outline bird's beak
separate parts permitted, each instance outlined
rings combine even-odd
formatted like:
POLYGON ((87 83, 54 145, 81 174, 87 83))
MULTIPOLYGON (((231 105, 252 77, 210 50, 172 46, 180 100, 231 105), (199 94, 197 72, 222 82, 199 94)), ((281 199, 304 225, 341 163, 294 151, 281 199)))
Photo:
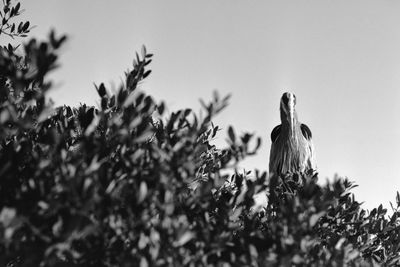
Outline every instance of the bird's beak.
POLYGON ((281 110, 281 121, 284 122, 284 121, 288 123, 290 127, 290 132, 294 134, 297 121, 296 110, 295 112, 296 99, 294 94, 289 92, 285 92, 287 93, 284 93, 281 99, 280 112, 281 110))
POLYGON ((288 105, 289 115, 290 118, 289 119, 291 126, 292 130, 294 130, 295 124, 295 99, 293 94, 290 94, 289 97, 288 105))

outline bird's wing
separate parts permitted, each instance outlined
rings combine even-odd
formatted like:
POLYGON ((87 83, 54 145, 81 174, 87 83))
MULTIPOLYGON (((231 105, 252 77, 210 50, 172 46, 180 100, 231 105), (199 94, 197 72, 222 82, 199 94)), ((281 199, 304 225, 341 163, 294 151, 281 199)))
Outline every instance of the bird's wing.
POLYGON ((271 140, 273 144, 277 139, 281 131, 281 125, 276 126, 272 131, 271 134, 271 140))
POLYGON ((303 134, 304 138, 305 138, 309 141, 311 140, 312 136, 312 135, 311 131, 307 125, 303 124, 300 125, 300 126, 302 134, 303 134))
POLYGON ((311 131, 307 125, 303 124, 300 125, 300 126, 302 133, 302 134, 304 137, 308 142, 309 155, 308 160, 307 158, 309 168, 316 170, 317 166, 316 167, 315 153, 313 143, 311 139, 312 138, 312 134, 311 131))

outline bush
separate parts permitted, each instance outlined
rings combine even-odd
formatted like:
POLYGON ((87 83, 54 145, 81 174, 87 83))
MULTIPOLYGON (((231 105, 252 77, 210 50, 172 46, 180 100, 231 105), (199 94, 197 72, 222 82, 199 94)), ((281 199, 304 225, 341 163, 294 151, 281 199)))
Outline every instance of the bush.
MULTIPOLYGON (((164 105, 136 88, 151 72, 148 67, 153 55, 145 50, 133 60, 133 69, 125 74, 125 83, 112 95, 102 83, 96 87, 101 103, 98 108, 85 105, 75 107, 64 106, 53 108, 45 93, 52 87, 45 77, 56 65, 58 50, 65 40, 65 36, 58 38, 52 31, 48 41, 40 42, 33 39, 23 46, 23 53, 10 45, 0 48, 0 264, 4 266, 267 266, 360 266, 400 264, 400 197, 398 193, 391 217, 382 206, 369 212, 362 209, 350 190, 355 186, 347 180, 337 178, 323 186, 317 184, 317 174, 298 174, 268 177, 266 172, 258 171, 241 173, 235 168, 241 160, 256 153, 262 141, 247 132, 239 137, 231 126, 227 131, 229 139, 226 148, 218 148, 211 142, 221 129, 212 123, 214 117, 228 105, 229 96, 221 98, 216 92, 209 103, 203 103, 205 116, 199 116, 190 109, 179 110, 170 114, 164 114, 164 105), (267 195, 268 203, 260 206, 254 200, 267 195)), ((0 34, 20 36, 29 32, 29 22, 22 22, 21 26, 12 26, 11 20, 19 14, 19 5, 5 0, 0 34)))

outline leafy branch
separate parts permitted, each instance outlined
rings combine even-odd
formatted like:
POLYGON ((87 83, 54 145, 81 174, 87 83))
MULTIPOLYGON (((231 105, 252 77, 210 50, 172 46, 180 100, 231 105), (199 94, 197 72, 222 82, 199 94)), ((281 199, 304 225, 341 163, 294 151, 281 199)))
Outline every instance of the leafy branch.
POLYGON ((26 37, 33 27, 31 26, 29 21, 21 22, 12 22, 17 16, 21 15, 24 10, 20 10, 21 6, 20 2, 13 4, 11 0, 2 0, 3 6, 2 10, 0 10, 0 17, 1 21, 0 26, 0 35, 3 34, 8 36, 13 39, 16 37, 26 37))

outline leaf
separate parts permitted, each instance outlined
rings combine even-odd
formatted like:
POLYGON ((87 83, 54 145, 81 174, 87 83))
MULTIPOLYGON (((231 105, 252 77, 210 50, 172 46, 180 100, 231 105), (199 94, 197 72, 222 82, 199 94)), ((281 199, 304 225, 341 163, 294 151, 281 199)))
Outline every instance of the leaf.
POLYGON ((144 58, 147 53, 145 45, 142 45, 142 55, 144 58))
POLYGON ((309 220, 310 227, 314 227, 314 226, 318 221, 326 212, 322 211, 324 212, 322 212, 315 214, 311 215, 310 219, 309 220))
POLYGON ((297 254, 293 256, 292 259, 292 263, 296 264, 300 264, 304 261, 302 257, 299 255, 297 254))
POLYGON ((98 170, 102 164, 103 162, 103 160, 98 161, 98 155, 95 155, 92 160, 90 164, 85 170, 85 174, 87 175, 92 173, 98 170))
POLYGON ((63 225, 63 221, 61 217, 62 216, 58 216, 58 220, 53 224, 52 229, 52 233, 55 235, 53 236, 59 237, 61 233, 63 225))
POLYGON ((186 117, 193 111, 190 109, 185 109, 184 113, 184 117, 186 117))
POLYGON ((112 95, 111 99, 110 97, 109 105, 107 106, 111 107, 114 107, 115 105, 115 95, 112 95))
POLYGON ((142 181, 139 188, 139 192, 138 203, 140 203, 145 199, 147 195, 148 189, 146 182, 142 181))
POLYGON ((101 83, 99 87, 97 88, 96 88, 98 92, 98 93, 101 98, 107 95, 107 93, 106 89, 104 85, 104 83, 101 83))
POLYGON ((167 129, 167 133, 170 133, 172 131, 174 124, 178 117, 179 113, 175 113, 174 111, 171 115, 167 124, 166 131, 167 129))
POLYGON ((29 27, 30 23, 28 20, 27 23, 26 21, 22 28, 22 31, 26 31, 29 27))
POLYGON ((246 133, 241 137, 241 140, 243 144, 247 144, 251 138, 252 136, 252 134, 246 133))
POLYGON ((133 103, 135 100, 136 94, 134 92, 130 92, 129 95, 128 95, 123 103, 123 107, 125 107, 125 108, 132 104, 133 104, 133 103))
POLYGON ((346 240, 347 239, 343 237, 339 239, 335 246, 336 251, 337 250, 340 250, 343 244, 346 240))
POLYGON ((121 88, 118 93, 117 97, 117 101, 118 105, 119 106, 123 105, 128 95, 128 91, 121 88))
POLYGON ((108 107, 108 99, 105 97, 104 96, 101 100, 101 105, 100 105, 102 110, 106 110, 108 107))
POLYGON ((136 51, 135 55, 136 53, 136 61, 138 65, 140 62, 140 58, 138 53, 136 51))
POLYGON ((216 125, 213 129, 213 131, 211 137, 214 138, 216 136, 217 132, 219 129, 218 125, 217 127, 216 125))
POLYGON ((242 214, 243 206, 239 207, 237 207, 232 213, 231 211, 230 220, 232 221, 236 221, 238 220, 240 215, 242 214))
POLYGON ((162 102, 157 106, 157 110, 160 115, 162 115, 164 112, 165 106, 164 102, 162 102))
POLYGON ((390 217, 390 222, 391 224, 395 223, 398 217, 399 213, 398 212, 394 212, 391 218, 390 217))
POLYGON ((20 2, 18 2, 15 7, 15 13, 19 13, 18 12, 20 8, 20 2))
POLYGON ((149 75, 151 74, 149 73, 153 72, 151 70, 147 70, 143 75, 143 79, 144 79, 149 75))
POLYGON ((236 138, 233 128, 230 126, 229 125, 228 131, 228 135, 229 137, 233 144, 234 142, 235 144, 236 138))
POLYGON ((383 207, 381 203, 378 208, 377 214, 380 215, 382 213, 382 209, 383 207))
POLYGON ((100 117, 96 115, 93 114, 93 118, 90 123, 87 127, 84 133, 86 137, 87 136, 88 136, 94 132, 97 128, 98 124, 100 120, 100 117))
POLYGON ((2 110, 0 113, 0 124, 3 124, 10 119, 10 112, 9 114, 8 110, 2 110))
POLYGON ((152 59, 151 59, 147 61, 146 61, 144 65, 145 66, 149 65, 152 61, 152 59))
POLYGON ((40 114, 37 120, 38 123, 40 123, 50 118, 54 113, 54 109, 52 108, 47 108, 43 110, 40 114))
POLYGON ((208 108, 208 107, 205 102, 201 99, 199 99, 199 101, 202 107, 207 110, 208 108))
POLYGON ((112 179, 114 180, 111 180, 111 181, 107 187, 105 191, 106 194, 111 194, 111 193, 114 189, 117 183, 116 180, 112 179))
POLYGON ((132 129, 130 130, 134 129, 140 125, 143 121, 142 117, 141 116, 137 116, 130 122, 129 127, 129 129, 132 129))
POLYGON ((149 267, 149 264, 146 258, 144 257, 142 257, 140 261, 140 267, 149 267))
POLYGON ((348 253, 347 258, 349 262, 354 260, 355 259, 360 255, 359 251, 358 251, 355 249, 352 250, 348 253))
POLYGON ((0 222, 3 226, 7 228, 11 223, 14 219, 16 217, 17 213, 16 209, 14 208, 3 207, 1 212, 0 213, 0 222))
POLYGON ((377 212, 376 208, 374 208, 371 212, 369 216, 370 217, 374 217, 375 216, 377 212))
POLYGON ((193 238, 195 237, 195 234, 194 233, 190 231, 186 231, 183 235, 181 235, 179 239, 175 242, 175 246, 182 246, 188 242, 193 238))
POLYGON ((149 129, 146 130, 141 134, 134 139, 134 142, 137 143, 141 143, 149 140, 149 138, 151 138, 154 133, 154 132, 149 129))
POLYGON ((255 246, 251 244, 249 244, 249 249, 250 255, 254 258, 258 257, 258 252, 255 246))

